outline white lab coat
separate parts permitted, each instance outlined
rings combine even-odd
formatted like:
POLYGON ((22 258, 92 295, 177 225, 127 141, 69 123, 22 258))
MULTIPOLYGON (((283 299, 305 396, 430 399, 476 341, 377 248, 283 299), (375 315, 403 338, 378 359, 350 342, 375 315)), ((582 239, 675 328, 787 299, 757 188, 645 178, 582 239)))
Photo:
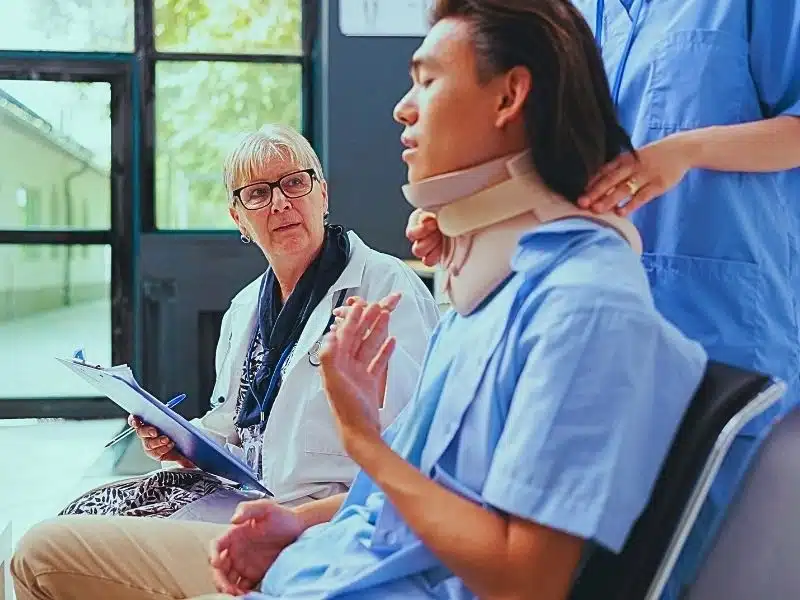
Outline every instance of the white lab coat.
MULTIPOLYGON (((343 273, 311 315, 285 367, 282 384, 268 418, 264 436, 262 459, 263 482, 279 502, 292 504, 323 497, 347 490, 358 468, 347 456, 339 439, 333 415, 322 387, 319 369, 310 364, 309 353, 322 336, 339 293, 347 289, 347 296, 359 296, 369 301, 377 301, 392 292, 399 291, 404 295, 390 318, 390 334, 397 338, 396 348, 390 361, 385 400, 380 416, 383 428, 390 424, 413 395, 431 331, 438 322, 440 314, 431 294, 413 270, 398 259, 371 249, 354 232, 349 232, 351 251, 350 259, 343 273)), ((261 281, 261 276, 237 294, 223 318, 216 354, 217 377, 211 404, 222 402, 196 423, 225 440, 235 452, 240 441, 233 423, 244 362, 257 319, 257 307, 261 281)))

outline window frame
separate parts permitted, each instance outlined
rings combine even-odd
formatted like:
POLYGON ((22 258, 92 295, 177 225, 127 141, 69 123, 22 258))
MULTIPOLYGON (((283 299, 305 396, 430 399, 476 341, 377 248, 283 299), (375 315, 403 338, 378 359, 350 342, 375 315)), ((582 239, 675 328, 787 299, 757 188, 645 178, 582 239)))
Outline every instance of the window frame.
MULTIPOLYGON (((111 148, 112 168, 109 175, 110 195, 110 228, 102 230, 53 228, 43 229, 0 229, 0 245, 22 245, 45 244, 56 246, 106 245, 111 247, 110 297, 111 303, 112 359, 114 363, 129 361, 133 355, 134 321, 131 308, 134 295, 134 269, 136 228, 132 228, 135 204, 132 192, 134 143, 133 118, 133 62, 127 55, 103 55, 103 59, 87 58, 85 53, 65 53, 9 51, 0 53, 0 80, 40 80, 60 82, 105 82, 111 86, 111 148)), ((3 396, 0 400, 0 418, 41 417, 99 418, 121 415, 121 411, 105 399, 98 397, 36 398, 14 398, 3 396)))
MULTIPOLYGON (((177 235, 183 230, 156 228, 155 159, 155 72, 158 61, 183 62, 210 61, 273 64, 299 64, 301 68, 301 113, 302 133, 314 144, 312 49, 320 15, 319 0, 301 0, 301 54, 190 53, 157 51, 155 43, 154 0, 134 0, 134 52, 77 52, 0 50, 0 79, 63 81, 68 82, 108 82, 111 86, 111 220, 109 229, 48 229, 12 230, 0 228, 0 245, 47 244, 57 246, 106 245, 111 247, 111 298, 112 362, 138 366, 141 346, 140 281, 138 270, 138 248, 141 234, 177 235)), ((83 419, 121 417, 123 411, 103 397, 0 398, 0 418, 60 418, 83 419)), ((190 233, 209 233, 221 236, 237 236, 236 231, 191 229, 190 233)))
MULTIPOLYGON (((158 62, 231 62, 257 64, 292 64, 301 66, 301 133, 314 145, 313 133, 312 66, 312 52, 314 29, 318 16, 318 2, 314 0, 300 0, 301 12, 301 53, 296 55, 275 53, 206 53, 159 51, 156 46, 154 0, 134 0, 135 20, 135 51, 141 70, 140 76, 141 136, 142 140, 140 158, 143 193, 140 208, 140 224, 142 233, 172 233, 185 230, 156 227, 156 186, 155 169, 156 107, 155 103, 156 77, 156 66, 158 62)), ((191 233, 213 233, 218 230, 190 229, 191 233)), ((219 230, 220 235, 233 235, 235 231, 219 230)))

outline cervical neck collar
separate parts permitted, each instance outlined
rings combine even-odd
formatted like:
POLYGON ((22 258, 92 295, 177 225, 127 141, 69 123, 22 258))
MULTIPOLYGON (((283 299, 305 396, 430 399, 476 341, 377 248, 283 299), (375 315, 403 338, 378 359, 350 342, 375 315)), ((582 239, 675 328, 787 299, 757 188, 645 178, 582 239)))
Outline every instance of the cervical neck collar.
POLYGON ((469 169, 446 174, 403 186, 404 195, 413 206, 436 215, 439 228, 444 236, 444 249, 440 262, 446 273, 444 289, 454 309, 463 316, 470 313, 511 273, 511 260, 521 236, 542 224, 562 219, 577 217, 586 218, 610 227, 626 240, 637 253, 641 253, 642 246, 638 231, 629 221, 613 214, 598 215, 579 208, 549 189, 534 170, 530 151, 497 159, 469 169))

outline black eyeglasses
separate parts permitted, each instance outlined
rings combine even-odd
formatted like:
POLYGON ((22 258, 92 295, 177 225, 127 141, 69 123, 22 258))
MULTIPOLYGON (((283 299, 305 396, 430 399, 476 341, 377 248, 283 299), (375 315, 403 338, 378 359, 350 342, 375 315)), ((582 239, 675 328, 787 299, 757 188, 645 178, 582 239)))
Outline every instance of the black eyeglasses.
POLYGON ((313 188, 313 182, 317 178, 314 169, 305 169, 286 174, 276 181, 270 182, 265 181, 252 183, 237 189, 232 192, 233 197, 239 200, 246 209, 253 210, 263 208, 270 205, 272 201, 274 188, 279 188, 287 199, 297 199, 310 193, 313 188))

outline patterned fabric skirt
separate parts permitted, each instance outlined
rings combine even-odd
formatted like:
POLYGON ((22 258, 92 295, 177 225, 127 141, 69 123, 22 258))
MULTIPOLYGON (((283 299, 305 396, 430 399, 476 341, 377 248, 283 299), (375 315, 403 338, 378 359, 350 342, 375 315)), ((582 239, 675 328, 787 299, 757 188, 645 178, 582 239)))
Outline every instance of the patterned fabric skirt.
POLYGON ((93 515, 150 517, 167 518, 187 505, 226 487, 222 482, 213 476, 198 470, 162 470, 139 477, 116 482, 96 488, 84 494, 72 502, 58 514, 63 515, 77 515, 82 514, 93 515))

